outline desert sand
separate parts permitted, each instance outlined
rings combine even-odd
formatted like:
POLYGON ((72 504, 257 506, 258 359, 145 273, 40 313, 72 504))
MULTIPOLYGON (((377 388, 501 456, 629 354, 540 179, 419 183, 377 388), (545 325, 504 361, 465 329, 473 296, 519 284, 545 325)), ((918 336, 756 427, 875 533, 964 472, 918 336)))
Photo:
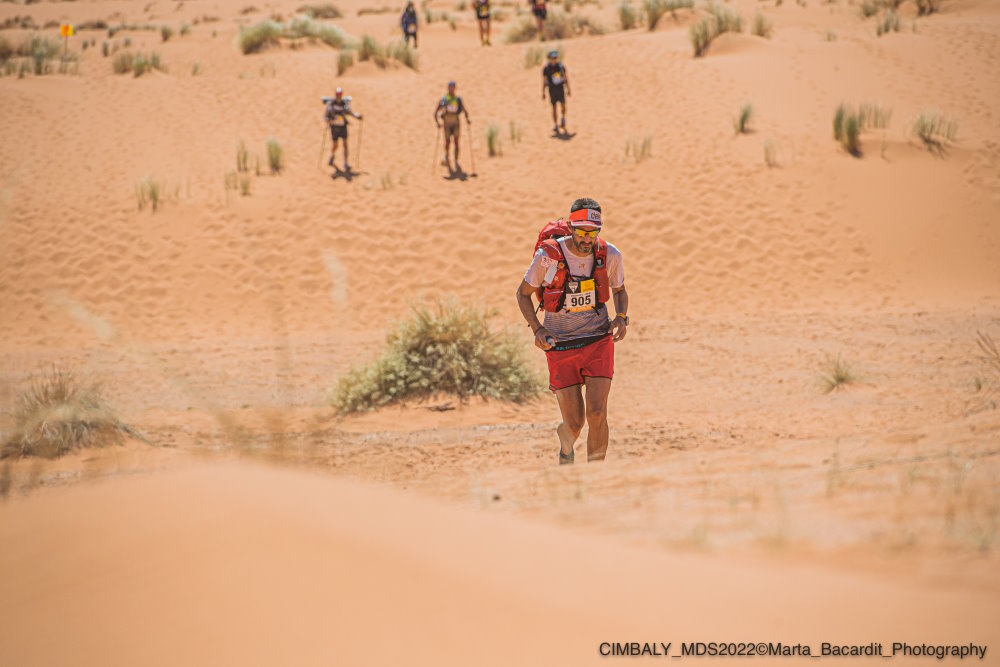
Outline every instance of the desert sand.
MULTIPOLYGON (((297 3, 109 2, 0 3, 0 20, 29 13, 40 27, 50 21, 192 27, 166 42, 153 30, 81 31, 67 47, 81 56, 76 74, 0 78, 0 437, 11 430, 16 397, 39 370, 56 363, 98 380, 122 417, 149 438, 54 459, 3 461, 0 531, 0 662, 6 664, 584 664, 600 661, 601 642, 690 642, 881 643, 987 644, 986 664, 999 664, 1000 381, 977 355, 976 332, 1000 337, 1000 7, 987 0, 944 0, 940 13, 919 17, 912 1, 899 6, 900 30, 881 36, 853 2, 731 0, 744 19, 743 33, 721 35, 702 58, 692 57, 687 28, 706 13, 702 6, 663 17, 657 29, 618 30, 614 2, 575 7, 610 30, 559 42, 569 74, 568 140, 552 139, 549 103, 540 100, 539 67, 525 67, 527 45, 502 42, 516 9, 494 25, 493 47, 480 47, 471 9, 436 0, 429 6, 457 18, 421 26, 418 70, 361 62, 337 77, 337 50, 315 43, 245 55, 235 46, 240 25, 296 13, 297 3), (329 398, 338 376, 379 354, 386 331, 416 303, 444 296, 496 309, 496 322, 531 340, 513 300, 539 228, 581 196, 593 196, 604 206, 604 237, 623 251, 632 325, 619 347, 610 408, 611 446, 605 463, 556 466, 558 409, 549 393, 522 405, 440 398, 357 416, 336 415, 329 398), (342 85, 365 120, 350 129, 354 178, 332 178, 321 150, 323 97, 342 85), (435 166, 433 111, 448 79, 455 79, 474 123, 462 135, 463 179, 435 166), (880 103, 893 112, 888 127, 862 132, 860 157, 847 154, 831 136, 833 112, 839 103, 880 103), (127 36, 133 51, 158 52, 169 68, 137 77, 114 74, 101 43, 122 48, 127 36), (910 130, 925 109, 958 119, 958 135, 940 151, 929 150, 910 130), (247 197, 224 188, 241 141, 262 168, 247 197), (856 381, 828 394, 818 381, 837 354, 852 367, 856 381), (135 187, 149 176, 164 186, 158 211, 137 207, 135 187), (280 175, 267 174, 265 140, 279 139, 287 162, 280 175), (736 135, 732 123, 745 101, 754 104, 753 132, 736 135), (770 40, 748 33, 757 11, 775 26, 770 40), (502 156, 487 156, 485 127, 499 126, 502 156), (624 148, 646 138, 652 154, 638 163, 624 148)), ((335 23, 353 38, 397 39, 398 11, 358 15, 371 4, 348 0, 335 23)), ((15 44, 33 31, 7 28, 0 36, 15 44)), ((529 359, 542 374, 544 357, 532 348, 529 359)))

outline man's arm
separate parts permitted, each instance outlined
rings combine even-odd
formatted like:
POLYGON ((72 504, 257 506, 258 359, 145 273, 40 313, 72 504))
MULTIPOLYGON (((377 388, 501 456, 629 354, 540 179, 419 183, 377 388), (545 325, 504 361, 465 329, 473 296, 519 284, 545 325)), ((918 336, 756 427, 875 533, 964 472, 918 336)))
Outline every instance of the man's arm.
POLYGON ((534 292, 536 288, 532 287, 527 281, 523 280, 516 293, 517 302, 520 312, 531 328, 535 339, 535 345, 541 349, 546 350, 550 349, 555 343, 555 339, 551 335, 538 320, 533 302, 531 296, 534 292))
POLYGON ((442 110, 442 106, 439 102, 435 109, 434 114, 434 119, 436 124, 440 127, 440 123, 439 116, 442 110))
POLYGON ((568 74, 565 69, 565 66, 564 68, 563 75, 566 88, 567 95, 571 95, 570 86, 568 80, 568 74))
POLYGON ((542 100, 544 101, 546 97, 546 91, 548 84, 547 78, 544 72, 544 68, 543 67, 542 76, 542 100))
POLYGON ((629 300, 627 292, 624 285, 618 288, 612 288, 612 296, 617 314, 615 319, 612 322, 610 330, 613 336, 613 341, 617 342, 621 340, 625 337, 627 328, 624 318, 628 311, 629 300))

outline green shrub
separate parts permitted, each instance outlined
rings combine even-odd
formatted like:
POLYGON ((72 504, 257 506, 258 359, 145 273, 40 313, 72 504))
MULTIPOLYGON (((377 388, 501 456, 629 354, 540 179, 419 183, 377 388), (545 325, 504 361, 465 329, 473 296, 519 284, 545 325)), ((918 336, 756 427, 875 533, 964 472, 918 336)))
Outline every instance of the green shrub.
POLYGON ((879 10, 882 4, 880 0, 862 0, 859 9, 862 18, 867 18, 876 14, 879 10))
POLYGON ((748 133, 751 129, 751 122, 753 113, 753 109, 751 103, 746 103, 741 106, 740 112, 734 124, 734 128, 737 134, 748 133))
POLYGON ((274 137, 267 139, 267 150, 269 166, 272 174, 276 174, 281 172, 284 166, 283 159, 283 150, 278 141, 274 137))
POLYGON ((173 35, 174 33, 173 29, 168 26, 161 26, 160 31, 161 37, 163 42, 167 42, 173 35))
POLYGON ((77 379, 73 373, 53 367, 47 374, 34 381, 27 390, 18 395, 14 418, 14 430, 0 443, 0 458, 17 458, 28 456, 54 458, 71 451, 86 447, 120 443, 126 434, 141 437, 129 426, 121 422, 105 401, 101 387, 95 383, 86 383, 77 379))
POLYGON ((918 15, 922 16, 931 14, 940 11, 941 0, 914 0, 918 10, 918 15))
POLYGON ((464 401, 473 396, 518 402, 537 395, 541 385, 525 362, 522 345, 510 331, 493 331, 488 323, 492 314, 470 306, 459 306, 451 302, 440 302, 435 310, 414 306, 412 318, 399 323, 386 337, 386 348, 381 357, 367 366, 353 369, 338 381, 333 398, 334 406, 343 413, 371 410, 394 403, 430 398, 442 394, 453 395, 464 401))
POLYGON ((638 12, 633 8, 629 2, 625 1, 618 4, 617 8, 620 26, 623 31, 632 29, 638 24, 639 18, 638 12))

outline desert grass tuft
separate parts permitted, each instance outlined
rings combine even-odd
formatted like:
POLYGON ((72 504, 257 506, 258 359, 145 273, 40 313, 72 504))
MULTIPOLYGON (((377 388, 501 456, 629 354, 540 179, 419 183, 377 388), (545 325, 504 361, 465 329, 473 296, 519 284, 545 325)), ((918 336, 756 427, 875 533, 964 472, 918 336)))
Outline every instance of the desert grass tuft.
POLYGON ((527 48, 524 53, 525 59, 525 68, 528 69, 539 66, 543 59, 543 49, 539 46, 533 46, 527 48))
POLYGON ((321 5, 305 5, 298 7, 297 12, 304 14, 313 19, 335 19, 342 18, 343 14, 334 4, 323 4, 321 5))
POLYGON ((515 121, 511 120, 509 123, 509 134, 511 145, 515 146, 522 141, 522 129, 515 121))
POLYGON ((343 48, 347 41, 346 36, 341 29, 336 26, 320 23, 306 16, 298 16, 287 24, 271 20, 265 20, 242 30, 239 36, 239 44, 241 51, 245 54, 255 53, 279 44, 281 39, 318 41, 334 48, 343 48))
POLYGON ((887 9, 883 20, 877 24, 876 31, 877 36, 881 36, 890 32, 899 32, 900 28, 900 21, 898 13, 893 9, 887 9))
POLYGON ((245 173, 249 171, 248 152, 245 142, 241 140, 237 148, 236 160, 237 172, 241 173, 245 173))
POLYGON ((490 123, 485 129, 489 157, 502 156, 502 151, 499 127, 495 124, 490 123))
POLYGON ((882 5, 881 0, 862 0, 859 6, 859 11, 862 18, 868 18, 878 13, 882 5))
MULTIPOLYGON (((603 35, 607 29, 587 16, 575 14, 567 14, 559 10, 550 10, 544 26, 544 39, 549 41, 576 37, 584 34, 595 35, 603 35)), ((504 33, 504 40, 508 43, 519 43, 531 41, 538 37, 537 24, 533 16, 524 16, 519 23, 510 26, 504 33)))
POLYGON ((639 13, 628 1, 623 1, 617 5, 617 10, 620 26, 622 31, 630 30, 636 27, 639 22, 639 13))
POLYGON ((981 373, 975 378, 974 384, 976 392, 980 394, 981 401, 989 408, 995 409, 1000 398, 1000 349, 990 335, 977 331, 977 344, 979 351, 978 359, 982 365, 981 373))
POLYGON ((751 34, 768 39, 772 38, 773 30, 773 23, 762 14, 758 13, 754 18, 751 27, 751 34))
POLYGON ((398 323, 386 337, 386 349, 378 359, 366 366, 354 368, 337 382, 332 401, 339 412, 346 413, 373 410, 390 404, 430 398, 443 394, 453 395, 464 401, 472 397, 519 402, 537 395, 541 385, 527 363, 522 342, 509 330, 495 330, 489 325, 494 313, 471 306, 459 305, 452 301, 439 301, 436 307, 414 306, 410 319, 398 323))
POLYGON ((827 369, 820 376, 820 380, 826 393, 830 393, 856 381, 857 379, 852 369, 839 355, 827 359, 827 369))
POLYGON ((729 32, 742 32, 742 16, 729 9, 716 4, 711 7, 711 15, 690 26, 689 35, 695 57, 700 57, 704 55, 712 41, 722 34, 729 32))
POLYGON ((954 118, 948 117, 938 112, 925 110, 919 114, 914 124, 912 132, 916 136, 920 138, 928 149, 939 150, 947 143, 953 142, 957 135, 959 124, 954 118))
POLYGON ((915 0, 919 16, 929 15, 940 11, 941 0, 915 0))
POLYGON ((747 102, 742 105, 739 114, 734 122, 734 127, 736 134, 740 134, 749 133, 751 130, 751 123, 753 116, 753 108, 751 103, 747 102))
POLYGON ((390 48, 392 58, 409 68, 416 71, 418 68, 419 60, 415 49, 410 47, 407 42, 400 41, 393 44, 390 48))
POLYGON ((156 212, 160 205, 162 190, 162 185, 159 180, 151 176, 147 176, 138 183, 135 188, 135 192, 138 210, 142 211, 147 204, 150 205, 152 212, 156 212))
POLYGON ((27 456, 54 458, 78 449, 120 443, 126 434, 140 437, 133 428, 121 422, 105 400, 99 384, 81 381, 70 371, 54 367, 36 380, 17 397, 13 430, 0 445, 0 458, 19 458, 27 456))
POLYGON ((354 63, 354 52, 349 49, 342 49, 339 54, 338 59, 337 72, 339 76, 343 75, 354 63))
POLYGON ((840 103, 835 111, 833 122, 833 136, 848 153, 856 157, 860 157, 860 143, 859 138, 862 127, 858 112, 840 103))
POLYGON ((167 42, 173 36, 174 32, 172 28, 168 26, 161 26, 160 31, 162 42, 167 42))
POLYGON ((274 21, 265 20, 255 24, 240 32, 239 43, 242 53, 256 53, 269 47, 280 44, 280 39, 284 30, 281 24, 274 21))
POLYGON ((643 5, 647 28, 651 31, 655 30, 662 16, 669 12, 675 19, 677 10, 682 9, 693 9, 693 0, 644 0, 643 5))
POLYGON ((770 138, 765 140, 763 145, 764 161, 768 168, 774 168, 780 166, 777 144, 770 138))
POLYGON ((184 36, 188 35, 191 31, 191 25, 187 23, 182 23, 179 28, 179 35, 184 36))
POLYGON ((239 187, 241 196, 251 196, 251 188, 252 180, 250 176, 247 174, 240 177, 239 182, 239 187))
POLYGON ((652 144, 652 136, 648 135, 641 140, 635 139, 630 139, 626 141, 625 148, 625 160, 631 157, 636 164, 640 163, 652 156, 651 150, 652 144))
POLYGON ((266 144, 268 159, 268 163, 272 174, 278 174, 284 169, 284 161, 283 150, 280 144, 276 138, 272 137, 267 140, 266 144))

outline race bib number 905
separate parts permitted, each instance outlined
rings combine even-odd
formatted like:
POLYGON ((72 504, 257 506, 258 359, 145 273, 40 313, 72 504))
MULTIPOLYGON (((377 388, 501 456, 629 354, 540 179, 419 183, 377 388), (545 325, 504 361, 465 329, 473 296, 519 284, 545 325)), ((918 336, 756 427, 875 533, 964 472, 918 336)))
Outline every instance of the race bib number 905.
POLYGON ((581 281, 571 281, 567 283, 565 307, 568 312, 581 312, 596 308, 597 302, 595 288, 595 283, 593 279, 581 281))

